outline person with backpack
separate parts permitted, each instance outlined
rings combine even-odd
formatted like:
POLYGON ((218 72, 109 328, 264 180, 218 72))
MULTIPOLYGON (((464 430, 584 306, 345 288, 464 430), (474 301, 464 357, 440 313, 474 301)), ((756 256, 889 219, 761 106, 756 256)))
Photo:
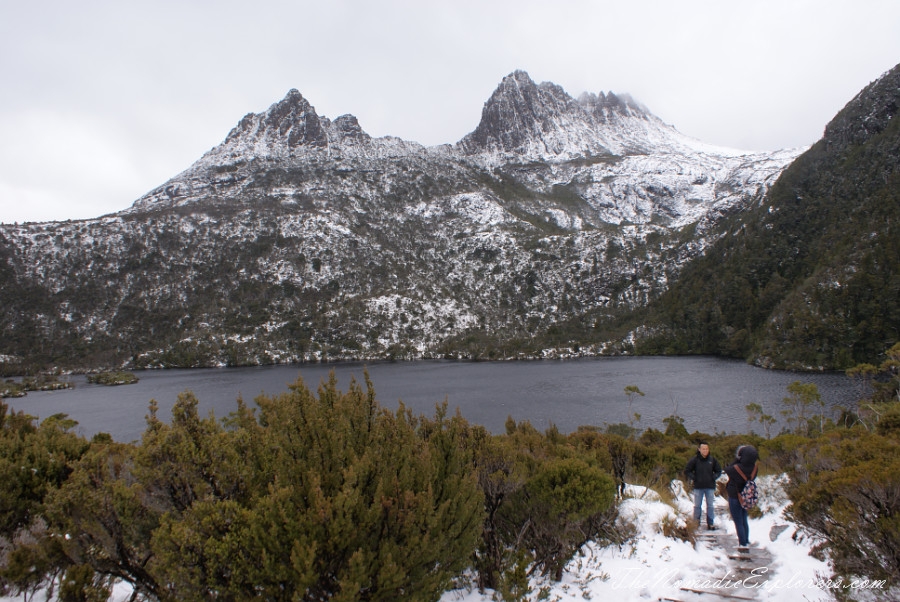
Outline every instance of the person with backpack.
POLYGON ((755 505, 757 496, 755 480, 757 469, 758 452, 752 445, 743 445, 737 448, 735 461, 725 468, 725 472, 728 477, 728 481, 726 485, 730 513, 734 522, 739 543, 738 548, 748 548, 750 544, 749 533, 748 510, 755 505))
POLYGON ((706 517, 707 529, 712 530, 716 529, 714 518, 714 510, 713 505, 716 485, 716 481, 723 472, 718 461, 710 455, 710 448, 707 442, 699 442, 697 453, 688 462, 684 471, 687 478, 693 485, 694 509, 694 520, 699 524, 702 514, 702 503, 705 498, 707 513, 706 517))

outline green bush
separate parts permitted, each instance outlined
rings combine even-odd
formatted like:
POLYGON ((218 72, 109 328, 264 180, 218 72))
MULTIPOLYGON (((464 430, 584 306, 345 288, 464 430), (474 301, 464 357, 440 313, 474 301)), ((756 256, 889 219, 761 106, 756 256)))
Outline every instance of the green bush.
POLYGON ((0 401, 0 536, 10 537, 19 529, 25 527, 43 512, 45 497, 68 478, 74 463, 84 454, 88 447, 87 441, 70 432, 78 423, 63 414, 56 414, 45 419, 39 426, 34 426, 35 418, 21 412, 13 412, 0 401))
POLYGON ((808 440, 794 451, 795 464, 791 472, 792 486, 789 493, 792 503, 789 513, 803 528, 814 535, 820 542, 814 551, 821 558, 828 558, 836 575, 844 578, 863 577, 886 580, 893 585, 900 583, 900 481, 900 441, 892 434, 885 436, 856 428, 831 431, 813 440, 808 440))
POLYGON ((555 580, 560 580, 565 566, 574 556, 580 548, 598 534, 598 526, 608 523, 607 513, 613 508, 615 499, 615 484, 611 476, 579 459, 570 458, 551 460, 541 465, 537 471, 525 484, 520 494, 514 513, 519 515, 519 522, 528 524, 524 539, 533 551, 536 565, 555 580))
POLYGON ((617 486, 608 469, 617 461, 610 453, 609 436, 585 427, 568 436, 562 436, 554 426, 542 434, 527 421, 517 424, 510 418, 506 424, 507 434, 485 441, 479 451, 476 463, 486 508, 482 542, 476 561, 479 587, 520 592, 525 585, 522 581, 523 562, 529 566, 528 574, 539 571, 558 581, 561 577, 564 566, 587 541, 619 540, 614 524, 616 515, 615 499, 617 486))

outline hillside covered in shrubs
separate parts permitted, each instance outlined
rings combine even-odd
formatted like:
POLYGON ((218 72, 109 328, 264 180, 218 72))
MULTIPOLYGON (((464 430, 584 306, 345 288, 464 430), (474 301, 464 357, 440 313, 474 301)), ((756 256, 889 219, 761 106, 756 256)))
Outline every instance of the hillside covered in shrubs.
POLYGON ((783 172, 761 204, 733 218, 723 228, 726 233, 702 256, 690 262, 670 288, 651 303, 644 333, 635 348, 639 354, 712 354, 752 360, 757 365, 787 369, 848 369, 860 362, 880 361, 882 351, 900 340, 900 233, 897 218, 900 201, 900 121, 896 118, 900 105, 900 65, 861 91, 826 127, 824 136, 783 172))

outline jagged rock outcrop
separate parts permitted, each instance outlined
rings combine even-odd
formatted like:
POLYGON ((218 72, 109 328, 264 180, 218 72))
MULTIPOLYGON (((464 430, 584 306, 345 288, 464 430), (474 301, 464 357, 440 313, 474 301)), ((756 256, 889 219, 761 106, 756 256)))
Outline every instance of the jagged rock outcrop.
POLYGON ((611 154, 610 150, 598 144, 595 125, 589 114, 559 86, 551 83, 535 84, 525 72, 518 71, 505 78, 484 106, 480 123, 475 130, 461 141, 459 146, 466 154, 479 154, 497 152, 504 154, 515 154, 522 158, 537 156, 544 157, 569 157, 574 153, 579 153, 583 156, 611 154))
MULTIPOLYGON (((503 79, 484 107, 480 123, 474 131, 461 140, 458 146, 465 153, 471 155, 499 154, 507 160, 522 162, 530 160, 566 159, 648 152, 655 150, 646 136, 646 127, 665 127, 659 120, 627 96, 584 94, 577 100, 568 95, 560 86, 547 82, 537 85, 524 71, 517 71, 503 79)), ((675 134, 674 129, 669 128, 669 135, 675 134)))
POLYGON ((316 113, 315 108, 295 89, 291 89, 283 100, 273 105, 264 114, 247 114, 230 133, 213 157, 221 160, 227 157, 226 150, 234 157, 243 157, 250 155, 259 158, 288 157, 300 147, 324 148, 330 145, 339 147, 348 144, 368 143, 371 139, 360 127, 356 118, 351 115, 343 115, 332 122, 316 113))

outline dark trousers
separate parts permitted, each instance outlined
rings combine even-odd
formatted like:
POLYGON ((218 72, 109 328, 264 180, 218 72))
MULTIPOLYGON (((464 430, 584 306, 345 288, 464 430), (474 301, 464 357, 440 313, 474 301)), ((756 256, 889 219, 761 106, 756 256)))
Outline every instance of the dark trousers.
POLYGON ((749 524, 747 511, 741 505, 739 499, 729 497, 729 508, 736 530, 740 546, 749 546, 749 524))

